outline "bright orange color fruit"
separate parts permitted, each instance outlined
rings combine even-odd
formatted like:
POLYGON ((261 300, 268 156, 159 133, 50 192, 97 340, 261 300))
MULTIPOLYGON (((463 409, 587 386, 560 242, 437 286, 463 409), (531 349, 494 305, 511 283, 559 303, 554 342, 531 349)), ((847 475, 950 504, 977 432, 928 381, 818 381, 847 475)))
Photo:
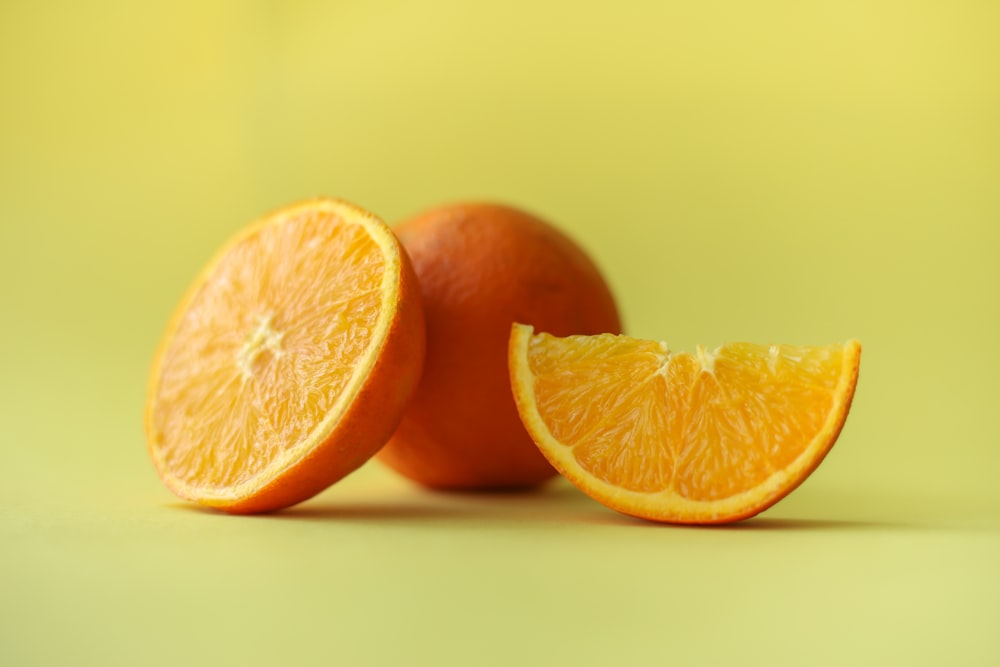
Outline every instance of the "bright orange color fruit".
POLYGON ((510 388, 505 352, 512 322, 523 321, 556 335, 618 333, 621 327, 614 298, 595 264, 573 240, 546 222, 514 208, 492 204, 460 204, 433 209, 394 228, 412 260, 419 280, 427 324, 427 356, 423 377, 399 427, 377 458, 404 475, 431 488, 473 490, 532 487, 557 474, 532 442, 519 419, 510 388))
POLYGON ((318 199, 280 210, 235 236, 205 268, 183 299, 170 322, 152 368, 146 415, 148 450, 162 480, 176 495, 233 513, 272 511, 305 500, 357 468, 381 447, 394 430, 421 374, 426 332, 413 270, 389 228, 373 215, 340 200, 318 199))
POLYGON ((727 523, 755 515, 790 493, 817 467, 837 439, 849 411, 858 376, 861 347, 857 341, 820 347, 764 346, 745 343, 726 344, 711 352, 699 347, 696 354, 674 353, 663 343, 614 335, 557 337, 534 333, 531 326, 514 324, 509 341, 510 379, 520 415, 540 450, 564 476, 592 498, 625 514, 662 522, 705 524, 727 523))

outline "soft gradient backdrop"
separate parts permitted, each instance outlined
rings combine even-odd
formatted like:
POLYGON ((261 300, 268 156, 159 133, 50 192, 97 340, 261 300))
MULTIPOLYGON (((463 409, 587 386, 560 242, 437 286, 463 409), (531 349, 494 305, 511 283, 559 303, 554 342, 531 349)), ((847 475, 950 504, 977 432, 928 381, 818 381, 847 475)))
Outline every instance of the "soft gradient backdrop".
POLYGON ((314 664, 373 665, 604 664, 1000 664, 1000 434, 1000 4, 991 1, 683 2, 390 2, 2 2, 0 12, 0 665, 314 664), (146 457, 142 421, 148 363, 170 311, 203 262, 229 235, 270 209, 319 193, 350 199, 393 222, 444 201, 490 198, 529 208, 575 235, 603 267, 620 300, 629 333, 668 340, 676 350, 731 340, 817 344, 858 337, 865 347, 855 406, 838 446, 809 482, 772 510, 731 530, 656 527, 616 515, 558 482, 538 495, 471 497, 427 494, 373 465, 284 516, 232 518, 190 509, 162 488, 146 457))

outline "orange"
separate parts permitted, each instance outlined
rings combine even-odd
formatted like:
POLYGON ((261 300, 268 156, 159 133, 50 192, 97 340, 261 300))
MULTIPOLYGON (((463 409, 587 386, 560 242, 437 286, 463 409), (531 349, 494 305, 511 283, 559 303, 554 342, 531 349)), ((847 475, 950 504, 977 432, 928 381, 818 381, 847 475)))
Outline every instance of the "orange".
POLYGON ((516 324, 511 330, 509 350, 510 378, 519 413, 540 450, 564 476, 592 498, 623 513, 657 521, 681 523, 725 523, 753 516, 791 492, 819 465, 836 440, 848 414, 857 381, 861 348, 857 341, 818 347, 732 343, 710 352, 699 346, 696 355, 673 352, 663 343, 620 336, 574 336, 563 338, 534 333, 531 326, 516 324))
POLYGON ((274 510, 309 498, 360 466, 390 437, 418 380, 424 354, 425 334, 422 310, 412 268, 389 228, 376 217, 343 201, 319 199, 280 210, 231 239, 196 279, 174 314, 153 364, 146 413, 147 448, 163 482, 179 496, 236 514, 274 510))
POLYGON ((615 300, 595 264, 575 242, 549 224, 525 212, 495 204, 468 204, 437 207, 394 228, 412 260, 419 280, 427 324, 427 358, 421 381, 400 425, 378 458, 410 479, 432 488, 471 490, 533 487, 556 474, 539 452, 519 420, 511 392, 506 363, 507 341, 512 323, 520 320, 557 335, 620 332, 620 323, 615 300))

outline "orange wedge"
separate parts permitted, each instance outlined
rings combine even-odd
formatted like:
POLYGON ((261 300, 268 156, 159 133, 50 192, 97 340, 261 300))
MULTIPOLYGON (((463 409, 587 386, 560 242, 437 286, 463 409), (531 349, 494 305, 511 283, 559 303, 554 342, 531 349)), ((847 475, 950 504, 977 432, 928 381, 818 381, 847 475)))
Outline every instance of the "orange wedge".
POLYGON ((196 279, 173 316, 152 366, 146 412, 147 447, 161 479, 179 496, 233 513, 268 512, 305 500, 359 467, 385 443, 396 427, 420 376, 425 346, 424 322, 416 280, 407 258, 389 228, 375 216, 340 200, 319 199, 286 208, 256 223, 230 241, 196 279))
POLYGON ((773 505, 799 485, 819 465, 836 440, 847 417, 858 376, 861 347, 857 341, 819 347, 733 343, 709 352, 699 346, 696 354, 674 353, 663 343, 613 335, 554 337, 544 333, 535 335, 531 326, 514 324, 510 335, 508 360, 513 392, 521 419, 542 453, 570 481, 600 503, 626 514, 661 522, 696 524, 728 523, 750 517, 773 505))

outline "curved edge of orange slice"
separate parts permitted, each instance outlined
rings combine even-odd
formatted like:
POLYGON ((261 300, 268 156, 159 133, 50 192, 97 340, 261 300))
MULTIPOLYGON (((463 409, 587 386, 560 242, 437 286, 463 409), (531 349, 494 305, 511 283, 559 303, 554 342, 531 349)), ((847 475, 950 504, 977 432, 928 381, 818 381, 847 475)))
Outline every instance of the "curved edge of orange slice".
MULTIPOLYGON (((671 488, 649 492, 632 490, 606 481, 589 470, 574 455, 573 447, 562 442, 556 437, 539 410, 536 393, 536 380, 529 361, 529 346, 533 338, 548 334, 535 334, 532 326, 514 322, 509 341, 508 359, 513 394, 522 421, 540 450, 559 472, 582 491, 605 506, 625 514, 657 522, 687 524, 725 524, 749 518, 774 505, 797 487, 817 468, 836 441, 843 427, 852 403, 859 371, 861 344, 856 340, 850 340, 843 344, 843 355, 831 406, 820 427, 790 464, 773 472, 760 483, 735 494, 712 500, 696 500, 683 496, 671 488)), ((664 344, 656 344, 669 356, 664 344)))
POLYGON ((151 368, 144 419, 148 452, 163 483, 180 497, 233 514, 248 514, 275 511, 308 499, 360 467, 388 440, 402 417, 402 413, 419 380, 425 353, 425 323, 416 276, 408 257, 389 227, 379 217, 346 201, 333 198, 315 198, 273 211, 236 234, 219 249, 194 280, 173 312, 154 357, 151 368), (271 226, 281 225, 301 215, 319 212, 332 214, 363 228, 377 245, 386 261, 380 288, 380 308, 370 344, 351 372, 348 382, 322 420, 305 437, 274 459, 261 472, 230 486, 218 488, 190 484, 172 473, 159 448, 161 435, 155 425, 156 395, 163 371, 164 359, 182 321, 199 293, 233 248, 271 226))

